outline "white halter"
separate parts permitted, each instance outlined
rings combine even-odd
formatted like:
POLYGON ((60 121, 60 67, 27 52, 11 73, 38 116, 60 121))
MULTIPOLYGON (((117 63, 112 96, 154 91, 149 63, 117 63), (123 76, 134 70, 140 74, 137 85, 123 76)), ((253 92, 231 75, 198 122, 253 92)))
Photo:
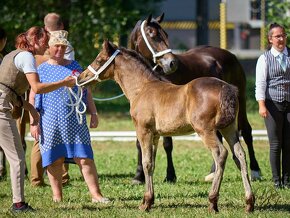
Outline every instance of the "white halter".
MULTIPOLYGON (((144 40, 148 48, 152 54, 153 58, 153 62, 156 64, 156 57, 159 57, 164 55, 165 54, 170 53, 173 51, 170 49, 168 49, 155 53, 148 40, 146 36, 146 34, 144 28, 144 27, 146 20, 144 20, 141 25, 141 33, 144 40)), ((157 66, 157 65, 153 68, 154 70, 157 66)))
POLYGON ((82 86, 94 80, 96 80, 100 82, 102 81, 99 78, 99 76, 111 63, 120 51, 120 50, 117 49, 105 64, 98 69, 98 71, 97 71, 90 66, 92 65, 90 65, 86 68, 95 75, 94 76, 88 80, 80 84, 78 83, 77 78, 78 77, 74 77, 76 78, 76 85, 78 86, 82 86))

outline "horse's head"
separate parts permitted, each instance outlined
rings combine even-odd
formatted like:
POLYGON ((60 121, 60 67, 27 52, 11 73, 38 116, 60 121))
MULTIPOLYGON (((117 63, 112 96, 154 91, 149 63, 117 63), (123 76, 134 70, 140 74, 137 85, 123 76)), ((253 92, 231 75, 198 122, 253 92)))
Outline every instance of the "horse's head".
POLYGON ((130 36, 130 42, 131 48, 138 52, 147 59, 153 61, 155 65, 158 65, 162 67, 165 74, 170 74, 174 72, 177 68, 178 63, 169 46, 168 36, 166 32, 162 28, 160 25, 164 17, 164 12, 162 15, 154 19, 151 14, 144 22, 138 21, 133 30, 130 36))
POLYGON ((77 85, 81 86, 98 82, 112 78, 113 78, 113 69, 112 64, 111 64, 116 56, 119 52, 119 50, 117 50, 117 46, 116 46, 107 40, 105 40, 102 45, 102 49, 93 62, 89 65, 87 69, 82 72, 77 79, 77 85))

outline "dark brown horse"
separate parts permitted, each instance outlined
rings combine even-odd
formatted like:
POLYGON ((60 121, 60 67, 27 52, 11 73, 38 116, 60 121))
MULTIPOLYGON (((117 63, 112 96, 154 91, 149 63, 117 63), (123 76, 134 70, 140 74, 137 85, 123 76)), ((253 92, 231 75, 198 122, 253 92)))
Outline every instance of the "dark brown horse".
MULTIPOLYGON (((242 67, 235 55, 226 50, 215 47, 207 46, 202 46, 191 49, 181 54, 173 54, 169 48, 168 35, 160 25, 165 15, 163 14, 155 19, 150 16, 145 20, 137 22, 130 36, 130 47, 138 52, 154 65, 162 68, 162 72, 168 80, 175 84, 185 84, 194 79, 201 77, 216 77, 225 81, 238 87, 239 91, 239 103, 240 107, 238 117, 238 129, 240 130, 248 149, 250 161, 251 179, 256 180, 261 178, 260 168, 256 159, 253 146, 252 129, 248 121, 246 111, 246 77, 242 67)), ((171 138, 164 138, 164 146, 167 156, 167 174, 165 180, 174 182, 176 178, 172 157, 172 152, 173 146, 171 138)), ((141 163, 141 153, 140 146, 137 142, 137 147, 139 152, 138 157, 138 163, 137 172, 133 180, 144 181, 141 163)), ((211 171, 214 172, 214 164, 211 171)))
POLYGON ((210 149, 216 165, 215 175, 209 195, 209 210, 213 212, 218 212, 218 202, 219 192, 228 153, 227 149, 220 141, 216 134, 218 130, 228 143, 232 153, 237 157, 236 163, 241 172, 245 192, 246 204, 246 211, 250 212, 254 210, 254 203, 255 199, 251 189, 250 181, 248 177, 246 159, 244 151, 239 140, 237 127, 238 101, 238 91, 236 87, 214 77, 198 78, 184 85, 176 85, 169 82, 161 81, 160 77, 156 76, 142 56, 134 51, 123 48, 117 50, 115 46, 107 41, 104 41, 102 50, 96 58, 87 69, 77 78, 77 85, 82 85, 104 80, 113 79, 118 83, 130 103, 130 113, 136 129, 137 138, 140 142, 142 153, 142 160, 145 177, 145 191, 142 204, 140 206, 140 210, 150 210, 154 200, 153 174, 155 166, 155 161, 159 138, 163 136, 182 135, 197 132, 206 147, 210 149))

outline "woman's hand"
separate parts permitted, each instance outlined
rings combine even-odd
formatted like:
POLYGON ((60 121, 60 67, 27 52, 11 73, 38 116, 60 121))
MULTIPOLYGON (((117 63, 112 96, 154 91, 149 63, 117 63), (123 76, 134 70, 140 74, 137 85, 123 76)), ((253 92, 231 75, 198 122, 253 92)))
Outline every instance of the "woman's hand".
POLYGON ((71 87, 75 86, 76 82, 76 78, 71 76, 69 76, 65 78, 64 81, 64 82, 67 87, 71 87))
POLYGON ((99 123, 97 114, 91 114, 90 127, 91 128, 97 128, 98 124, 99 123))
POLYGON ((260 100, 259 102, 258 100, 259 106, 259 113, 261 117, 266 118, 268 114, 267 107, 266 109, 265 101, 260 100))
POLYGON ((37 141, 39 140, 40 130, 40 129, 39 125, 32 125, 31 123, 30 128, 30 132, 32 137, 37 141))

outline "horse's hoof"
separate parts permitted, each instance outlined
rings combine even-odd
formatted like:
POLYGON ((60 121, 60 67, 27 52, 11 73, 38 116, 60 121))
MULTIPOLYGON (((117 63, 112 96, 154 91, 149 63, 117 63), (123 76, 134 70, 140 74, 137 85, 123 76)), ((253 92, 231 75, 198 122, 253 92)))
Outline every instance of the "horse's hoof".
POLYGON ((204 178, 205 182, 212 182, 214 178, 215 174, 216 173, 210 173, 209 175, 205 176, 205 180, 204 178))
POLYGON ((210 213, 218 213, 219 211, 217 205, 218 204, 214 204, 210 203, 209 208, 210 209, 208 209, 210 213))
POLYGON ((177 179, 176 176, 172 176, 174 177, 166 177, 163 182, 174 183, 175 183, 177 179))
POLYGON ((246 210, 245 208, 246 213, 250 213, 254 211, 255 197, 256 196, 252 195, 246 200, 246 210))
POLYGON ((151 208, 152 207, 147 204, 141 204, 139 207, 139 208, 141 211, 145 211, 148 212, 151 208))
POLYGON ((132 179, 132 183, 131 181, 132 185, 141 185, 145 183, 146 182, 142 181, 136 179, 132 179))
POLYGON ((259 171, 251 170, 251 181, 257 181, 262 179, 261 172, 259 171))

